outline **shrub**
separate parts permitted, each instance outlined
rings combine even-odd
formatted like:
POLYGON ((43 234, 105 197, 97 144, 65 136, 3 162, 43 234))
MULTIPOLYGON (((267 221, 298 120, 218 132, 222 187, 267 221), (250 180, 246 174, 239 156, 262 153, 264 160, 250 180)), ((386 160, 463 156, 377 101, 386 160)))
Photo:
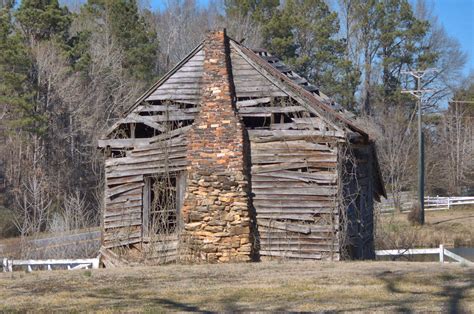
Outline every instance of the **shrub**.
POLYGON ((419 204, 415 203, 412 207, 407 217, 409 222, 413 224, 414 225, 419 224, 419 218, 421 213, 421 209, 419 204))

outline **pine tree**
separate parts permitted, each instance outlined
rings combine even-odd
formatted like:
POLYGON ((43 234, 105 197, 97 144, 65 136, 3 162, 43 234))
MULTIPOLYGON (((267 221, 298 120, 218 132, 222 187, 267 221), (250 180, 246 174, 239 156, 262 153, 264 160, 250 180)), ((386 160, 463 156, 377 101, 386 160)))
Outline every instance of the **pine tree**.
POLYGON ((57 0, 23 0, 14 14, 11 7, 3 9, 2 20, 2 53, 1 62, 4 75, 2 93, 4 98, 8 99, 9 107, 12 114, 10 122, 18 128, 31 134, 44 135, 48 127, 47 119, 48 113, 46 103, 49 96, 43 85, 48 83, 39 80, 38 69, 31 50, 43 41, 51 40, 60 45, 64 45, 70 23, 70 18, 68 10, 60 7, 57 0), (17 19, 19 27, 15 27, 12 23, 13 14, 17 19))
POLYGON ((373 88, 372 84, 373 80, 374 64, 380 47, 379 34, 379 27, 382 17, 382 3, 378 0, 369 0, 365 1, 357 1, 353 2, 352 11, 349 13, 353 15, 350 17, 354 19, 354 34, 357 47, 357 53, 359 53, 363 63, 362 71, 363 73, 363 82, 361 88, 361 97, 360 101, 361 105, 361 114, 370 115, 372 110, 372 98, 373 88))
POLYGON ((343 105, 350 108, 354 108, 354 94, 359 81, 359 74, 353 67, 351 61, 346 58, 345 50, 346 46, 344 40, 336 39, 339 29, 339 23, 337 13, 331 11, 323 0, 288 0, 283 8, 272 17, 264 27, 264 31, 266 46, 273 53, 280 57, 296 70, 325 92, 333 96, 343 105))
POLYGON ((67 7, 60 7, 58 0, 22 0, 19 8, 16 13, 16 17, 24 33, 31 41, 46 40, 56 36, 60 37, 63 41, 67 39, 67 31, 71 22, 71 17, 67 7))
POLYGON ((277 9, 280 4, 280 0, 224 0, 225 10, 227 17, 244 16, 250 15, 255 22, 261 23, 265 23, 269 19, 276 13, 277 9))
POLYGON ((400 88, 401 83, 400 79, 402 70, 415 66, 419 60, 426 64, 428 60, 423 53, 425 49, 419 45, 428 30, 429 25, 427 22, 418 20, 414 15, 411 6, 407 0, 389 0, 382 2, 381 19, 378 24, 379 28, 379 36, 380 46, 379 55, 382 65, 382 98, 385 106, 393 105, 400 96, 397 92, 400 88))
POLYGON ((31 83, 30 79, 32 62, 24 39, 20 33, 15 31, 12 21, 12 10, 11 6, 6 6, 0 10, 0 52, 0 92, 0 104, 6 107, 7 117, 6 115, 7 123, 11 129, 25 131, 31 133, 43 133, 45 130, 45 117, 37 113, 36 106, 34 101, 35 87, 31 83))
POLYGON ((96 21, 98 27, 110 32, 123 51, 125 56, 122 66, 127 70, 131 77, 148 82, 154 79, 156 72, 156 67, 158 48, 158 42, 156 38, 156 34, 146 22, 144 18, 139 14, 137 0, 89 0, 85 8, 82 13, 91 17, 96 21))

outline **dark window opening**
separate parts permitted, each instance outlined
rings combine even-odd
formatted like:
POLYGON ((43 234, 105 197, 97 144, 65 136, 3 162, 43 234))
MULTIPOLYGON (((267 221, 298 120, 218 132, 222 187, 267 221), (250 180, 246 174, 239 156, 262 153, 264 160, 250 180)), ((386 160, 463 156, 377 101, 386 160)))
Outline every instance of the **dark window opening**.
POLYGON ((136 123, 135 126, 135 138, 147 138, 155 136, 161 133, 157 130, 142 123, 136 123))
POLYGON ((145 183, 143 199, 143 230, 144 236, 163 235, 171 234, 177 231, 180 209, 184 200, 185 176, 181 171, 180 173, 174 173, 164 176, 152 176, 145 178, 145 183))
POLYGON ((176 195, 176 177, 150 177, 150 199, 149 222, 149 234, 169 234, 175 231, 177 222, 176 195))
POLYGON ((282 113, 274 113, 274 123, 289 123, 293 122, 292 118, 286 114, 282 113))
POLYGON ((124 150, 111 150, 111 154, 110 157, 113 158, 121 158, 126 157, 126 151, 124 150))
POLYGON ((243 117, 243 121, 246 128, 254 129, 257 128, 262 128, 269 127, 271 122, 271 119, 267 117, 243 117))

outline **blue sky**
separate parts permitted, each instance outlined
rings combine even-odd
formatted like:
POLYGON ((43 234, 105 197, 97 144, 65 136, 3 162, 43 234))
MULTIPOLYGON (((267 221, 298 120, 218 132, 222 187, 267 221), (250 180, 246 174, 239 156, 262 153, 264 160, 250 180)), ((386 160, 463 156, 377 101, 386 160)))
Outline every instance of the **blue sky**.
POLYGON ((463 73, 468 75, 469 71, 474 71, 474 0, 429 0, 429 2, 434 4, 434 12, 438 17, 439 21, 443 24, 446 30, 449 35, 458 39, 463 49, 468 55, 468 62, 463 73))
MULTIPOLYGON (((467 75, 470 71, 474 71, 474 0, 427 0, 427 4, 432 4, 434 8, 434 13, 438 16, 439 22, 443 24, 446 30, 449 35, 458 39, 463 49, 468 55, 468 61, 464 70, 464 74, 467 75)), ((165 6, 166 0, 149 0, 153 9, 163 8, 165 6)), ((198 0, 198 3, 205 6, 209 3, 209 0, 198 0)))

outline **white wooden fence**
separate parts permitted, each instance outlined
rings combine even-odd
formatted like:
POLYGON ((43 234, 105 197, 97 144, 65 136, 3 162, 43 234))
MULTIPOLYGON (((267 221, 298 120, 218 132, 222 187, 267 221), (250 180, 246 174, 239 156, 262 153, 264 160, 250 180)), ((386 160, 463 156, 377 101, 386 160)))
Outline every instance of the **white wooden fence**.
POLYGON ((62 269, 74 270, 77 269, 88 269, 90 268, 95 269, 99 269, 99 257, 91 259, 58 259, 36 260, 11 260, 4 258, 2 260, 2 264, 3 272, 12 272, 14 269, 14 267, 26 267, 27 271, 39 270, 41 269, 45 270, 62 269))
POLYGON ((50 235, 46 234, 40 234, 38 238, 34 237, 26 237, 22 239, 20 237, 0 240, 0 256, 18 256, 21 249, 25 250, 32 259, 41 258, 41 259, 58 258, 63 258, 63 256, 74 257, 80 258, 84 256, 89 257, 97 255, 100 247, 101 235, 101 231, 97 228, 93 228, 89 230, 76 230, 59 234, 50 235))
POLYGON ((436 209, 449 209, 453 206, 462 205, 474 204, 474 198, 473 196, 461 197, 438 197, 440 196, 433 197, 427 196, 429 197, 425 197, 425 208, 436 209))
MULTIPOLYGON (((442 210, 449 209, 454 206, 474 204, 474 196, 466 196, 462 197, 454 196, 445 197, 435 196, 426 196, 425 199, 425 210, 442 210)), ((411 210, 413 206, 417 201, 415 196, 407 192, 403 192, 401 196, 401 205, 402 211, 407 211, 411 210)), ((377 206, 380 206, 382 212, 392 212, 395 207, 393 198, 389 198, 387 199, 382 199, 380 204, 377 206)))
POLYGON ((474 262, 468 260, 452 252, 447 249, 445 249, 443 245, 440 245, 439 248, 415 249, 406 249, 384 250, 375 250, 376 256, 391 256, 414 255, 430 255, 434 254, 439 255, 439 261, 443 264, 445 261, 445 255, 451 258, 457 262, 463 263, 469 265, 474 265, 474 262))

